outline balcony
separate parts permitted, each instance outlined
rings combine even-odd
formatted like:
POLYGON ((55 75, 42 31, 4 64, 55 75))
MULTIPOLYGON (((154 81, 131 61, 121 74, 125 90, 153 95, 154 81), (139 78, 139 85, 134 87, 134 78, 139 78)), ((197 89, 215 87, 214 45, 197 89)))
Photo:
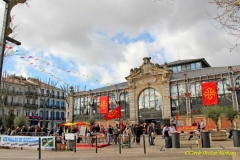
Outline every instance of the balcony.
POLYGON ((37 104, 33 104, 27 103, 26 102, 25 107, 30 108, 37 108, 39 106, 37 104))
POLYGON ((4 102, 4 105, 9 106, 22 106, 22 103, 10 102, 4 102))
POLYGON ((26 94, 24 95, 29 96, 38 96, 38 93, 36 92, 31 92, 28 91, 24 93, 26 94))
MULTIPOLYGON (((66 120, 66 118, 58 117, 53 117, 53 120, 52 117, 46 117, 46 120, 50 120, 48 121, 55 120, 62 120, 62 121, 66 120)), ((40 120, 43 120, 43 116, 40 116, 40 120)))

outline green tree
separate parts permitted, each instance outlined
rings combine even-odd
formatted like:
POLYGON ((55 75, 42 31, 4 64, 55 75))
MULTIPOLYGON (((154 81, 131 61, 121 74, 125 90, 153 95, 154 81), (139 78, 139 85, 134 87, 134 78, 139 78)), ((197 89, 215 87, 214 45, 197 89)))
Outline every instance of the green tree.
POLYGON ((233 121, 236 117, 237 119, 238 113, 238 111, 235 111, 232 106, 230 107, 226 107, 224 110, 224 115, 227 120, 230 121, 231 128, 233 125, 233 121))
POLYGON ((20 127, 24 126, 28 127, 28 119, 24 116, 17 116, 19 117, 15 117, 14 121, 14 125, 15 127, 19 127, 22 126, 20 127))
POLYGON ((87 122, 91 125, 94 125, 96 121, 94 117, 90 117, 87 122))
POLYGON ((14 120, 15 118, 14 111, 11 107, 8 111, 8 115, 6 119, 6 125, 5 123, 6 128, 12 128, 13 130, 14 124, 14 120))
POLYGON ((204 116, 204 117, 212 119, 215 124, 217 132, 218 131, 219 131, 218 121, 220 117, 224 112, 224 108, 220 106, 209 106, 207 107, 202 107, 202 112, 204 116))

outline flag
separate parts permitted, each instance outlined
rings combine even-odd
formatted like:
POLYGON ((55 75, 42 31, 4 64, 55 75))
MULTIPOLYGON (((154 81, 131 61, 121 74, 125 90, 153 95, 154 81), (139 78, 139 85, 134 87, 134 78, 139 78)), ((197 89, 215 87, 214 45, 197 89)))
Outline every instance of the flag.
POLYGON ((104 115, 105 120, 107 121, 111 119, 117 118, 121 118, 121 106, 116 107, 115 109, 108 113, 104 115))
POLYGON ((104 114, 108 113, 109 101, 109 97, 107 96, 101 96, 100 99, 100 107, 99 112, 100 114, 104 114))
POLYGON ((203 104, 204 106, 218 104, 218 100, 217 87, 216 81, 214 82, 209 82, 203 83, 201 84, 202 90, 202 98, 203 104))
POLYGON ((175 118, 177 120, 179 120, 179 116, 178 113, 176 113, 175 118))

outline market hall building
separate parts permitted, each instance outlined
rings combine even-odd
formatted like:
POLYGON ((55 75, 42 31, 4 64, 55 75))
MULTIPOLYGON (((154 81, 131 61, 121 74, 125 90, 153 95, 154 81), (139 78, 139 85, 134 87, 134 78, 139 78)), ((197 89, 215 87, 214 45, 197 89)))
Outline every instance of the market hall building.
MULTIPOLYGON (((234 109, 239 111, 240 95, 240 65, 233 66, 211 67, 207 61, 203 58, 199 59, 194 59, 180 60, 160 65, 156 63, 151 63, 151 57, 144 57, 142 65, 138 68, 130 69, 130 73, 126 78, 126 82, 113 85, 84 92, 74 92, 72 88, 67 101, 69 105, 66 110, 67 117, 65 121, 70 122, 88 121, 89 117, 94 117, 96 121, 106 128, 109 123, 113 125, 120 120, 118 119, 113 119, 106 122, 104 119, 104 114, 99 113, 100 96, 109 96, 109 111, 110 111, 117 107, 119 102, 121 107, 121 121, 131 124, 136 124, 144 122, 148 123, 153 121, 156 125, 158 135, 161 133, 161 126, 165 123, 176 123, 180 126, 191 126, 193 121, 199 121, 203 119, 206 125, 210 125, 214 129, 214 124, 211 120, 204 118, 201 114, 201 107, 203 106, 201 84, 205 82, 215 81, 217 84, 218 105, 223 106, 232 106, 234 109)), ((226 128, 230 126, 229 122, 222 117, 219 123, 219 128, 226 128)), ((235 123, 239 127, 240 122, 239 117, 235 123)))

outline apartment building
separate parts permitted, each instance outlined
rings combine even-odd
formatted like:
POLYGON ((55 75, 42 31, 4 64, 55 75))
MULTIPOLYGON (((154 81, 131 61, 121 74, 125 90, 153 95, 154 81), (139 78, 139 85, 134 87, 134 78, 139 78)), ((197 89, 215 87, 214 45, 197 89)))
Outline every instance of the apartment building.
MULTIPOLYGON (((28 117, 29 122, 29 126, 34 125, 38 125, 42 126, 44 119, 44 112, 45 114, 45 123, 48 128, 56 128, 61 123, 65 122, 66 99, 64 90, 48 84, 49 83, 44 83, 35 78, 30 78, 32 77, 27 78, 20 76, 10 76, 2 79, 2 91, 0 94, 2 94, 2 99, 4 102, 4 113, 6 118, 9 108, 13 108, 15 116, 24 116, 28 117), (45 113, 43 104, 46 101, 45 113)), ((2 108, 0 114, 2 115, 2 108)))

